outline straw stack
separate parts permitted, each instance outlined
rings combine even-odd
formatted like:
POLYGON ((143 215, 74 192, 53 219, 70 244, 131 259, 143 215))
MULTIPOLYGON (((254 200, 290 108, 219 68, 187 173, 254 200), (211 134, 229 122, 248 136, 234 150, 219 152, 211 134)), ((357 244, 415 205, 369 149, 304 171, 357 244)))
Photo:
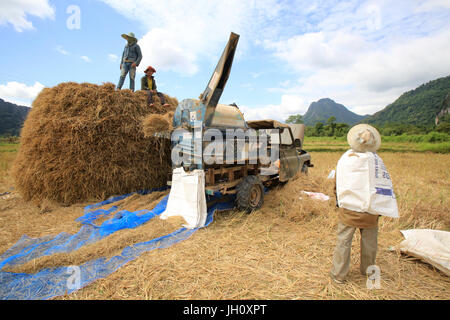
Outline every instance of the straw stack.
POLYGON ((101 199, 111 195, 127 193, 143 189, 149 189, 166 185, 170 167, 170 141, 158 136, 144 136, 143 122, 146 117, 155 114, 163 116, 168 113, 172 114, 178 103, 175 98, 165 96, 169 107, 162 107, 159 98, 155 95, 154 106, 150 108, 147 103, 147 93, 143 91, 132 92, 128 90, 116 91, 114 84, 108 83, 101 85, 68 82, 60 84, 52 88, 45 88, 35 100, 21 132, 21 146, 13 168, 13 175, 17 189, 24 198, 39 203, 45 199, 67 204, 88 200, 101 199))

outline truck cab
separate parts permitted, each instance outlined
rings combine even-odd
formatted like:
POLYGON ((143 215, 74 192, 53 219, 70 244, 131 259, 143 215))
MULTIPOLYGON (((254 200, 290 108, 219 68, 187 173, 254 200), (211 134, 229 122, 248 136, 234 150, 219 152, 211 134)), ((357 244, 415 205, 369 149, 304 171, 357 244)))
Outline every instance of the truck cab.
MULTIPOLYGON (((278 145, 279 151, 279 162, 274 166, 279 168, 277 173, 279 181, 285 182, 293 177, 300 171, 307 173, 308 167, 312 166, 310 155, 302 149, 304 136, 304 124, 296 124, 290 125, 279 122, 275 120, 257 120, 255 121, 247 121, 247 125, 251 128, 262 131, 266 134, 270 135, 270 144, 278 145)), ((262 168, 263 171, 270 174, 270 169, 262 168)), ((272 172, 275 172, 276 168, 272 167, 272 172)))

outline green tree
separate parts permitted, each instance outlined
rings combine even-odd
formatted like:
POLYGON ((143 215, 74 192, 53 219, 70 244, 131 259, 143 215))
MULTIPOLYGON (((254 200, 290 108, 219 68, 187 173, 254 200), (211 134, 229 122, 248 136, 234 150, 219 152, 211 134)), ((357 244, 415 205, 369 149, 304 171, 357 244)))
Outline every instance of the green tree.
POLYGON ((319 122, 317 122, 315 126, 315 136, 322 136, 324 132, 324 127, 323 123, 319 122))
POLYGON ((349 131, 350 127, 348 124, 344 123, 337 123, 335 129, 335 136, 339 137, 347 135, 348 131, 349 131))
POLYGON ((333 116, 332 116, 328 118, 327 122, 326 131, 328 136, 334 136, 335 134, 336 122, 336 118, 333 116))
POLYGON ((304 122, 301 115, 299 114, 295 115, 292 115, 287 118, 286 123, 291 124, 303 124, 304 122))

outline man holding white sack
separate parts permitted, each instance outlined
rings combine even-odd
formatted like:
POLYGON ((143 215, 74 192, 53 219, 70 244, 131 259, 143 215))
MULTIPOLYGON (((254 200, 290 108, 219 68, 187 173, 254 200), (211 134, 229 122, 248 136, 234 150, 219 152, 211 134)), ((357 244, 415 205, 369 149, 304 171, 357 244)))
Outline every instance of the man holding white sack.
POLYGON ((379 216, 382 215, 398 219, 398 208, 392 185, 391 179, 382 160, 376 153, 381 144, 381 136, 375 128, 366 124, 359 124, 350 129, 347 136, 347 141, 351 148, 339 159, 336 170, 336 195, 338 210, 337 244, 334 252, 332 268, 330 274, 332 279, 338 283, 343 283, 349 271, 352 241, 355 230, 359 228, 361 235, 361 250, 360 273, 366 276, 370 270, 369 267, 375 265, 377 249, 378 225, 379 216))

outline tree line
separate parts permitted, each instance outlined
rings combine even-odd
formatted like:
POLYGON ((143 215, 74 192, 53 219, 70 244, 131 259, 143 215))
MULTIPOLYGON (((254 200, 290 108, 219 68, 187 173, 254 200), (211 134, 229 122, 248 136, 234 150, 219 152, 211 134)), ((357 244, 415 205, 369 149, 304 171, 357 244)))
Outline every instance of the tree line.
MULTIPOLYGON (((378 129, 381 135, 386 136, 413 135, 427 134, 433 132, 445 133, 450 134, 450 114, 447 114, 440 119, 438 124, 430 126, 399 123, 389 123, 382 125, 370 124, 378 129)), ((335 117, 331 115, 325 123, 318 122, 313 126, 306 126, 305 131, 305 136, 328 137, 339 137, 346 136, 351 126, 345 123, 337 123, 335 117)), ((301 114, 291 115, 285 122, 289 124, 300 124, 304 123, 301 114)))

